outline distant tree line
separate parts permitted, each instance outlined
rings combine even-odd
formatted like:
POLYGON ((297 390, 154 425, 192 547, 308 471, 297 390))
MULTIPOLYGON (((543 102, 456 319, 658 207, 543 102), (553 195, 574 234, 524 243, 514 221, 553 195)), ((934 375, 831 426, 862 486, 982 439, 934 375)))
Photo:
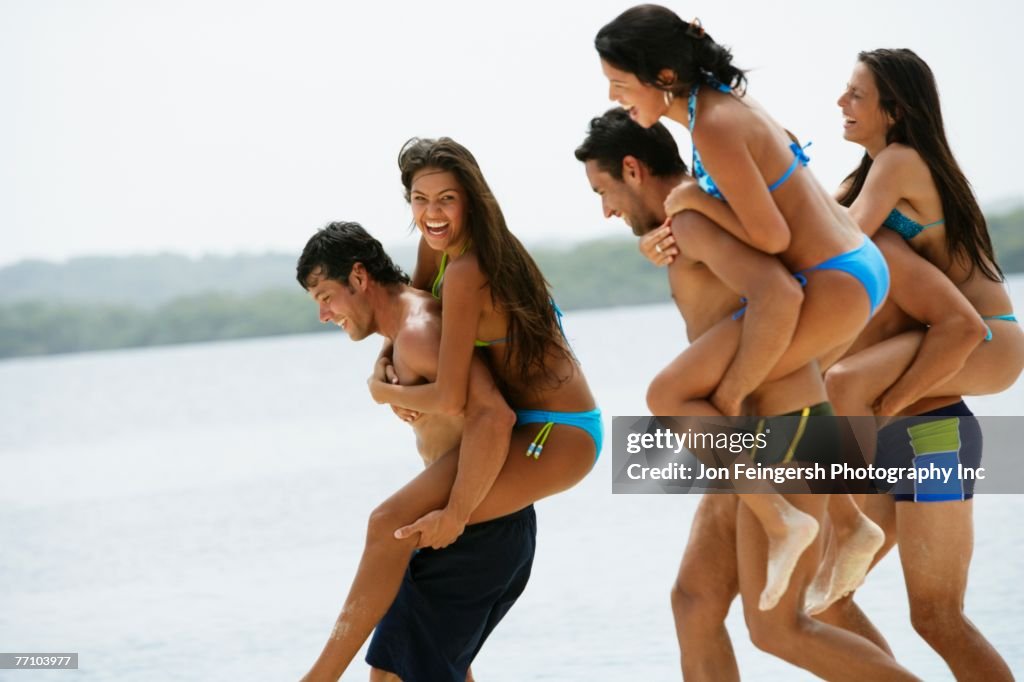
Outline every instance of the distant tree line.
MULTIPOLYGON (((301 333, 322 329, 314 305, 294 280, 295 256, 278 254, 192 259, 168 255, 114 258, 77 258, 65 264, 26 262, 0 269, 0 358, 301 333)), ((638 254, 635 240, 624 238, 591 241, 560 249, 531 249, 561 307, 578 309, 668 301, 666 272, 655 268, 638 254)), ((1024 207, 987 218, 999 262, 1006 274, 1024 272, 1024 207)), ((392 249, 396 262, 409 265, 415 256, 412 247, 392 249)))
POLYGON ((36 355, 266 336, 317 331, 320 327, 312 300, 295 286, 295 290, 276 290, 245 297, 236 294, 214 293, 181 298, 151 310, 123 305, 46 302, 23 302, 0 306, 0 357, 36 355))
MULTIPOLYGON (((214 291, 247 295, 252 292, 291 287, 295 282, 295 265, 298 254, 268 254, 223 256, 209 255, 198 258, 166 253, 123 257, 95 256, 73 258, 64 264, 39 261, 24 261, 0 269, 0 303, 30 300, 122 304, 145 308, 154 308, 179 298, 207 294, 214 291)), ((395 259, 414 258, 414 246, 395 249, 395 259)))
POLYGON ((1017 273, 1024 273, 1024 205, 1014 210, 991 216, 985 215, 998 262, 1003 271, 1008 274, 1017 273))
MULTIPOLYGON (((265 261, 266 269, 288 273, 277 278, 283 285, 255 293, 216 291, 179 297, 154 307, 137 304, 59 300, 53 295, 44 300, 22 301, 0 304, 0 358, 244 338, 310 332, 326 328, 318 322, 317 308, 294 280, 294 257, 279 257, 284 263, 265 261)), ((539 251, 535 254, 552 287, 553 292, 562 308, 586 308, 665 301, 668 290, 665 273, 654 268, 637 254, 635 242, 617 239, 590 242, 559 251, 539 251)), ((231 271, 237 272, 228 259, 224 264, 223 281, 231 281, 231 271)), ((176 257, 157 257, 164 267, 174 262, 176 257)), ((126 286, 147 288, 136 276, 126 286)), ((120 262, 116 267, 128 273, 132 270, 120 262)), ((160 278, 166 278, 168 270, 161 269, 160 278)), ((48 269, 60 266, 37 264, 48 269)))

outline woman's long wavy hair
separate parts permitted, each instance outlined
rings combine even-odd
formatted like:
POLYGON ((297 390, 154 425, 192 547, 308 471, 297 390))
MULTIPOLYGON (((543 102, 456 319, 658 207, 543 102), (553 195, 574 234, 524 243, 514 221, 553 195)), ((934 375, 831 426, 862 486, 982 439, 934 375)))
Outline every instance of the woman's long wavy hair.
POLYGON ((553 384, 563 380, 549 367, 548 356, 573 359, 561 333, 553 307, 548 284, 535 262, 522 244, 509 230, 499 204, 490 189, 475 158, 467 149, 450 138, 443 137, 436 139, 411 138, 402 148, 399 155, 399 164, 406 200, 411 202, 411 189, 415 175, 425 169, 436 169, 453 173, 461 185, 467 200, 465 218, 470 242, 489 285, 494 304, 507 313, 509 321, 507 340, 509 352, 505 356, 505 365, 522 387, 544 377, 553 384))
MULTIPOLYGON (((954 157, 945 135, 937 86, 932 71, 922 59, 909 49, 880 49, 858 53, 858 58, 872 73, 878 90, 881 109, 895 121, 886 134, 886 144, 899 143, 915 149, 927 165, 941 201, 946 230, 946 245, 951 256, 968 266, 972 274, 977 268, 993 281, 1003 281, 1004 276, 996 261, 985 218, 970 185, 954 157)), ((871 158, 866 152, 858 168, 846 177, 848 188, 839 201, 849 207, 861 193, 872 164, 871 158)))
POLYGON ((595 39, 595 46, 601 58, 612 66, 635 75, 642 83, 653 86, 677 96, 687 96, 691 85, 704 80, 709 76, 743 94, 746 84, 746 77, 743 71, 732 64, 732 55, 729 49, 715 42, 703 29, 698 21, 687 22, 665 7, 649 4, 632 7, 600 29, 595 39), (676 74, 676 81, 668 84, 660 78, 661 70, 668 68, 676 74))

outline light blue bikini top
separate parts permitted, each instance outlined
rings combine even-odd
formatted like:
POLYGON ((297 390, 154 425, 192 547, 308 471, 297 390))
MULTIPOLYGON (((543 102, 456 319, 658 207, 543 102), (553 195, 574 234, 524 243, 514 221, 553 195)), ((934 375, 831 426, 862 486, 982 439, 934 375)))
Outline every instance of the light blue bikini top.
POLYGON ((900 235, 904 240, 909 240, 917 236, 924 230, 928 228, 944 224, 944 218, 926 225, 922 225, 895 209, 893 209, 884 222, 883 225, 900 235))
MULTIPOLYGON (((724 197, 704 167, 695 144, 693 144, 692 173, 700 188, 709 195, 720 200, 725 201, 724 197)), ((789 147, 795 158, 788 170, 776 181, 768 186, 770 192, 775 190, 788 180, 798 166, 805 166, 811 161, 804 151, 811 143, 802 147, 794 141, 789 147)), ((688 103, 689 129, 692 137, 694 128, 697 99, 700 83, 696 81, 691 88, 688 103)), ((706 74, 705 79, 706 84, 724 93, 732 92, 731 88, 706 74)))

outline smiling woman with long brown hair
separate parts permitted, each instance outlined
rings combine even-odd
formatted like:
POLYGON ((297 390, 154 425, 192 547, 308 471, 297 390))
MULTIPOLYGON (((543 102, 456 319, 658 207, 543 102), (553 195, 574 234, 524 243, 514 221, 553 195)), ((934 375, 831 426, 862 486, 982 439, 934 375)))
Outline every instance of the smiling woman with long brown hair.
MULTIPOLYGON (((978 202, 947 141, 935 77, 927 63, 910 49, 880 49, 860 53, 847 86, 838 100, 844 119, 844 138, 865 148, 863 159, 838 192, 865 233, 896 244, 886 249, 912 250, 943 272, 954 286, 946 285, 967 309, 966 334, 971 341, 955 350, 956 337, 936 345, 918 325, 887 325, 898 332, 839 361, 826 375, 830 393, 841 399, 848 414, 913 414, 910 420, 892 422, 879 432, 876 462, 881 466, 909 466, 919 461, 950 468, 948 484, 930 487, 899 484, 890 496, 871 496, 872 513, 888 530, 889 540, 898 544, 914 628, 947 663, 957 679, 1011 680, 1012 674, 1004 660, 964 614, 964 601, 973 546, 973 480, 960 480, 960 470, 981 465, 982 437, 980 425, 960 396, 997 393, 1014 383, 1024 366, 1024 332, 1018 325, 978 202)), ((894 296, 940 298, 939 289, 894 277, 894 296)), ((944 305, 943 316, 954 315, 953 305, 944 305)), ((871 326, 864 336, 881 334, 871 326)))
MULTIPOLYGON (((404 591, 416 592, 414 575, 402 576, 416 547, 442 549, 458 540, 468 524, 506 517, 543 498, 574 486, 592 469, 602 446, 603 432, 601 415, 561 326, 561 315, 534 260, 510 231, 474 157, 466 148, 445 137, 437 140, 413 139, 403 147, 399 161, 407 197, 422 239, 415 283, 441 301, 441 329, 435 381, 402 386, 389 380, 386 357, 379 361, 368 386, 375 401, 392 404, 408 420, 416 421, 420 414, 458 415, 465 411, 466 433, 462 450, 448 452, 373 512, 359 569, 332 634, 307 680, 334 679, 343 672, 375 626, 404 591), (474 357, 483 355, 506 402, 516 410, 510 443, 476 443, 480 449, 509 448, 497 475, 474 486, 471 496, 462 495, 467 460, 466 441, 475 419, 468 401, 474 357)), ((469 651, 452 666, 452 682, 460 682, 475 651, 469 651)), ((374 669, 387 670, 386 656, 374 654, 374 669)))

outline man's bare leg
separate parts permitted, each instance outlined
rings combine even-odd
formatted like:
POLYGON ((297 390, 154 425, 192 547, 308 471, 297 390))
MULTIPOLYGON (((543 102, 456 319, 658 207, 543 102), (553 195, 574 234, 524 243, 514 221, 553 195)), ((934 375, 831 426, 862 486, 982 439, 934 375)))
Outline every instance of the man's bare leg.
POLYGON ((900 502, 896 504, 897 527, 900 540, 899 550, 909 598, 911 621, 915 630, 945 661, 958 680, 975 680, 989 682, 1013 680, 1013 675, 1005 661, 962 611, 973 547, 973 500, 936 502, 900 502))
POLYGON ((734 494, 706 494, 701 501, 693 520, 687 545, 671 596, 672 607, 680 649, 683 677, 689 681, 711 680, 729 682, 740 680, 739 671, 725 622, 730 605, 738 593, 738 583, 736 563, 735 522, 738 499, 734 494))
POLYGON ((895 657, 886 639, 855 602, 851 594, 833 604, 823 612, 814 617, 816 621, 844 629, 873 643, 891 657, 895 657))
MULTIPOLYGON (((397 594, 410 557, 418 540, 418 534, 402 540, 395 539, 394 531, 445 505, 455 478, 459 453, 453 450, 435 462, 371 513, 363 554, 347 598, 330 636, 313 669, 303 678, 305 682, 339 679, 397 594)), ((491 490, 470 518, 470 524, 500 517, 519 510, 540 499, 567 489, 583 478, 594 464, 594 443, 590 436, 580 429, 556 426, 545 446, 544 457, 536 461, 522 455, 536 435, 536 429, 527 427, 518 428, 513 432, 509 455, 491 490)))

